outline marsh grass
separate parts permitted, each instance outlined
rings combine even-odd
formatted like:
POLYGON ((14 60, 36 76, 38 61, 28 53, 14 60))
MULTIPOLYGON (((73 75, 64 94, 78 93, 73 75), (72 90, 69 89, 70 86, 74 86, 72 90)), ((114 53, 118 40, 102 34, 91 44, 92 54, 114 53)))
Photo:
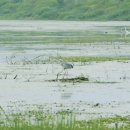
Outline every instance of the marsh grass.
POLYGON ((113 61, 125 61, 130 60, 130 58, 128 57, 94 57, 80 56, 70 56, 66 57, 58 57, 54 58, 56 57, 51 57, 53 60, 53 58, 59 60, 57 59, 62 59, 63 61, 74 62, 98 62, 113 61))
POLYGON ((81 76, 77 76, 79 77, 71 78, 64 78, 60 79, 56 80, 58 79, 48 80, 50 82, 62 81, 60 82, 70 82, 75 83, 88 82, 89 81, 89 77, 81 76))
POLYGON ((0 130, 129 130, 130 126, 130 118, 128 117, 122 117, 118 116, 111 118, 102 118, 90 120, 77 120, 75 115, 71 112, 67 111, 61 111, 54 113, 46 112, 40 107, 39 109, 33 110, 29 110, 19 112, 13 111, 7 114, 1 106, 0 113, 0 130), (114 123, 114 126, 110 128, 108 127, 110 123, 114 123), (120 122, 123 122, 123 124, 119 126, 120 122))
POLYGON ((1 31, 0 33, 1 37, 0 39, 0 43, 8 44, 12 43, 27 43, 34 44, 38 43, 45 44, 53 43, 58 44, 69 44, 86 43, 109 42, 128 42, 130 41, 130 37, 122 38, 121 38, 120 34, 106 34, 98 32, 83 31, 77 32, 38 32, 34 31, 26 32, 6 31, 1 31))
POLYGON ((27 111, 23 113, 16 113, 7 115, 9 116, 5 120, 0 122, 0 130, 129 130, 130 126, 129 118, 127 117, 121 117, 107 118, 103 118, 92 120, 87 121, 83 120, 77 120, 73 114, 72 113, 64 112, 60 112, 55 114, 45 113, 42 111, 27 111), (113 123, 116 125, 110 128, 108 127, 106 127, 113 123), (119 128, 118 124, 121 122, 122 122, 126 125, 121 125, 119 128))

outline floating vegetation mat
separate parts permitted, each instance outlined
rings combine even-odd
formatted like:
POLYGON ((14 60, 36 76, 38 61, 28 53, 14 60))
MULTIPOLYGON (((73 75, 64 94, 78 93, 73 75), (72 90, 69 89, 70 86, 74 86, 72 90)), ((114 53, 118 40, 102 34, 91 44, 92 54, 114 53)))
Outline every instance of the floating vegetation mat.
POLYGON ((87 81, 88 83, 89 79, 88 77, 80 76, 78 77, 72 78, 68 78, 56 79, 48 80, 46 81, 53 82, 59 81, 64 82, 74 82, 72 83, 79 82, 83 82, 87 81))

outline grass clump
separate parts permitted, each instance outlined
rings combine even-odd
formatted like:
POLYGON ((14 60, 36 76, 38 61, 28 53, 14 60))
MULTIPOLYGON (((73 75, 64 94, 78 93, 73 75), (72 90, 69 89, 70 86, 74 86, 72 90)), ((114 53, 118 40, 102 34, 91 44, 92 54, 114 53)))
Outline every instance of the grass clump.
POLYGON ((129 130, 130 126, 130 118, 128 117, 121 117, 119 116, 111 118, 101 118, 93 120, 87 120, 89 121, 84 120, 80 120, 76 119, 76 116, 71 112, 65 111, 61 111, 54 113, 50 113, 50 111, 44 111, 42 107, 38 107, 37 109, 21 111, 17 112, 11 111, 10 113, 6 113, 3 109, 2 107, 0 110, 0 130, 115 130, 116 127, 116 130, 129 130), (112 124, 110 123, 118 124, 111 128, 110 127, 109 129, 108 124, 112 124), (123 122, 123 125, 119 126, 120 122, 123 122))
POLYGON ((61 58, 57 57, 57 59, 62 59, 63 61, 74 62, 98 62, 113 61, 121 61, 130 60, 130 58, 128 57, 94 57, 80 56, 71 56, 67 57, 59 57, 61 58))
POLYGON ((79 77, 71 78, 64 78, 60 79, 48 80, 51 82, 61 81, 62 82, 70 82, 75 83, 88 82, 89 80, 89 78, 87 77, 81 76, 77 76, 79 77))

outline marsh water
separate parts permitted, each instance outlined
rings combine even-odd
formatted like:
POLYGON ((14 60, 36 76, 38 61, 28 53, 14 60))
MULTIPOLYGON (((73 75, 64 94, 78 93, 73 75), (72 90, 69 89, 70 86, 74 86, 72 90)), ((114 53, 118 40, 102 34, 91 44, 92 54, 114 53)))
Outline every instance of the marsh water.
MULTIPOLYGON (((78 56, 101 57, 130 57, 130 47, 129 42, 108 42, 84 43, 69 43, 56 44, 55 42, 50 44, 32 44, 28 43, 24 44, 16 44, 17 40, 12 44, 4 44, 5 40, 1 40, 0 49, 0 106, 6 107, 12 103, 18 103, 44 105, 48 109, 53 109, 54 111, 65 110, 73 111, 75 113, 81 118, 90 118, 103 116, 126 115, 130 115, 130 85, 129 87, 130 79, 130 61, 111 61, 99 62, 95 61, 89 62, 70 62, 74 65, 74 69, 68 69, 68 74, 66 78, 74 78, 80 76, 84 76, 89 78, 89 81, 81 82, 63 82, 57 81, 53 82, 52 80, 56 79, 57 75, 62 69, 60 63, 48 60, 51 57, 61 57, 78 56), (35 57, 39 61, 35 62, 28 62, 30 61, 35 60, 35 57)), ((15 21, 0 21, 0 30, 3 37, 15 37, 14 33, 17 34, 17 31, 38 31, 41 33, 42 31, 46 32, 69 31, 81 30, 83 31, 87 29, 94 31, 104 32, 104 29, 108 29, 111 33, 120 33, 114 28, 120 26, 129 26, 129 22, 102 22, 104 23, 96 22, 55 22, 57 21, 49 22, 44 22, 15 21)), ((63 73, 59 77, 61 80, 63 77, 63 73)))

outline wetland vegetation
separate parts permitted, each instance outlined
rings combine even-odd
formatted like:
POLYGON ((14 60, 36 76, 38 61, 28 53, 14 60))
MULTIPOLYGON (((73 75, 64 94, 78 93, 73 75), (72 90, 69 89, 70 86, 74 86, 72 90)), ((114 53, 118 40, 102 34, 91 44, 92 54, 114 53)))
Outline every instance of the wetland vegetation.
POLYGON ((80 120, 76 119, 75 115, 70 111, 60 111, 56 113, 50 113, 52 112, 48 110, 44 111, 44 106, 35 106, 35 108, 31 109, 25 110, 21 111, 19 109, 21 108, 16 108, 14 112, 13 108, 12 110, 13 106, 8 108, 8 114, 1 106, 0 109, 0 130, 129 130, 130 128, 130 117, 123 117, 119 116, 108 118, 103 118, 101 117, 97 119, 85 120, 80 120))
POLYGON ((130 59, 129 57, 94 57, 80 56, 72 56, 68 57, 70 56, 66 57, 60 57, 62 56, 58 57, 54 58, 56 57, 52 57, 52 59, 58 59, 56 60, 61 59, 64 61, 73 62, 83 62, 81 63, 88 62, 98 62, 113 61, 129 61, 130 59))
POLYGON ((105 31, 103 32, 96 31, 98 32, 87 31, 67 32, 38 32, 34 31, 28 32, 18 31, 12 32, 14 31, 0 31, 1 38, 0 39, 0 43, 9 44, 21 44, 19 43, 26 44, 28 43, 33 44, 47 44, 51 43, 58 44, 90 44, 103 42, 108 43, 106 42, 113 44, 114 47, 114 42, 122 42, 126 43, 130 41, 130 37, 122 37, 121 39, 120 28, 122 27, 118 27, 111 30, 114 31, 115 31, 113 35, 111 32, 107 32, 105 35, 105 31))

